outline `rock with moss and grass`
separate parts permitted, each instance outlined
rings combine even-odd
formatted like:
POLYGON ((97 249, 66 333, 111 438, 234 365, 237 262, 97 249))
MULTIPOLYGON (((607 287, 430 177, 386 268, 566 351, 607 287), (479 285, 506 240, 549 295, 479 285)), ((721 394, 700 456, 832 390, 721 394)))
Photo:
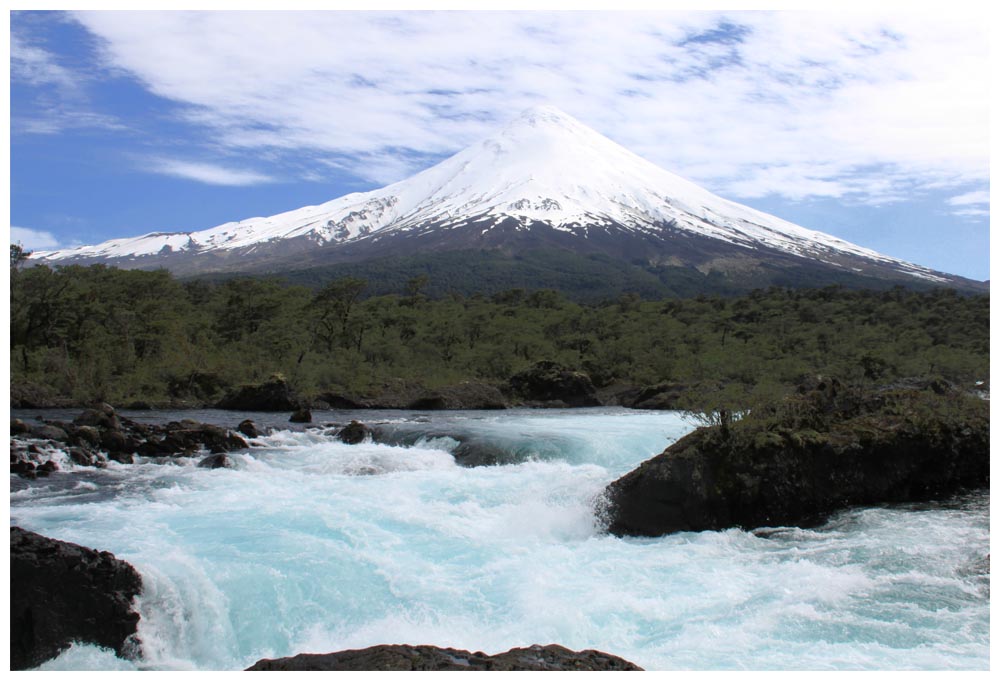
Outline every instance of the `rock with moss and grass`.
POLYGON ((989 402, 958 391, 942 381, 905 382, 876 389, 845 385, 836 380, 820 380, 790 396, 756 405, 742 415, 722 410, 707 417, 715 422, 690 434, 607 487, 604 497, 609 532, 619 535, 657 536, 674 532, 817 524, 834 511, 852 506, 940 499, 962 490, 984 487, 989 483, 989 402))
POLYGON ((215 406, 219 409, 241 411, 279 412, 284 411, 295 412, 302 408, 302 403, 296 391, 281 374, 274 374, 265 382, 258 384, 244 385, 225 395, 215 406))
POLYGON ((583 372, 574 370, 557 362, 544 360, 536 363, 531 367, 512 376, 509 380, 509 388, 513 395, 524 402, 525 406, 550 407, 584 407, 601 405, 590 376, 583 372))

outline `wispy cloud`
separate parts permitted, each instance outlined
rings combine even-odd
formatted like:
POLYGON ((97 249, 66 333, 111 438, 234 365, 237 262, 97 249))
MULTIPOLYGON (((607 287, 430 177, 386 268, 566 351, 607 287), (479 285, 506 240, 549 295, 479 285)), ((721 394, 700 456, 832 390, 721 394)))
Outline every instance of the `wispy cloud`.
POLYGON ((947 203, 954 208, 951 213, 959 216, 973 218, 989 217, 989 212, 990 198, 989 191, 983 190, 964 193, 948 199, 947 203))
MULTIPOLYGON (((179 104, 186 122, 204 128, 225 151, 299 155, 303 152, 376 183, 402 179, 420 161, 450 153, 493 131, 497 125, 532 104, 552 103, 661 166, 733 196, 842 197, 879 204, 927 186, 961 188, 988 178, 988 41, 984 23, 954 15, 779 12, 717 13, 547 12, 316 12, 80 12, 73 16, 99 39, 105 66, 131 74, 150 91, 179 104)), ((238 170, 247 183, 267 180, 238 170)))
POLYGON ((270 176, 247 169, 236 169, 203 162, 195 162, 165 158, 144 159, 142 166, 148 171, 213 185, 232 186, 245 186, 269 183, 276 180, 270 176))
POLYGON ((10 226, 10 244, 19 243, 27 250, 44 249, 51 249, 59 246, 59 241, 52 233, 23 227, 10 226))
POLYGON ((20 80, 35 85, 53 85, 65 91, 75 91, 78 86, 78 79, 74 77, 71 71, 57 63, 53 55, 41 47, 29 44, 26 40, 12 32, 10 44, 11 78, 15 81, 20 80))
POLYGON ((13 134, 56 134, 69 129, 91 128, 110 129, 120 129, 124 127, 115 117, 96 112, 92 109, 84 84, 88 79, 83 73, 62 65, 54 54, 42 47, 31 43, 12 29, 10 51, 11 63, 11 84, 29 85, 34 95, 26 104, 29 111, 12 111, 11 130, 13 134))

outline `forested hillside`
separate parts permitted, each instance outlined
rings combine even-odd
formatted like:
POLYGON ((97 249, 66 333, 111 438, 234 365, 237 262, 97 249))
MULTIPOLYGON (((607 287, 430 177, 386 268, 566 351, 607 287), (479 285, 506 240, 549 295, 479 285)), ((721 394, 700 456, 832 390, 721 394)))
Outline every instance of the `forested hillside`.
POLYGON ((556 291, 514 289, 490 295, 427 297, 428 278, 413 277, 396 293, 366 297, 368 284, 361 278, 340 278, 317 290, 264 279, 180 282, 168 273, 121 270, 101 266, 19 269, 11 260, 11 383, 82 403, 101 399, 118 405, 141 399, 156 404, 210 404, 230 387, 282 374, 306 397, 333 389, 360 392, 395 378, 434 387, 470 380, 499 383, 539 360, 553 360, 588 373, 598 387, 616 384, 642 386, 671 381, 739 394, 782 390, 814 374, 835 375, 845 380, 886 382, 901 377, 938 377, 965 385, 989 376, 989 300, 987 295, 963 296, 945 288, 919 293, 898 288, 879 292, 833 288, 795 290, 774 287, 731 299, 715 295, 643 301, 636 293, 591 306, 570 301, 556 291))

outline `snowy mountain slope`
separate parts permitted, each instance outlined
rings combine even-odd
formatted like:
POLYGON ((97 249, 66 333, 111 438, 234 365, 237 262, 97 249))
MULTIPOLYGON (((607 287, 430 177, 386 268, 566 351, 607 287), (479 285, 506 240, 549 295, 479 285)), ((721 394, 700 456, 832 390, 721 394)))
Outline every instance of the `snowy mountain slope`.
POLYGON ((743 253, 776 253, 799 257, 858 272, 874 269, 944 283, 949 277, 723 199, 643 159, 551 106, 528 109, 500 132, 407 179, 374 191, 350 194, 317 206, 311 206, 264 218, 252 218, 196 232, 172 234, 157 233, 64 250, 36 253, 32 259, 47 263, 104 262, 125 267, 166 267, 190 272, 250 268, 259 260, 274 263, 298 254, 317 260, 374 257, 396 238, 419 250, 412 237, 432 235, 439 246, 475 245, 475 239, 496 246, 501 234, 528 230, 566 233, 560 244, 592 238, 597 231, 657 245, 658 251, 668 254, 679 236, 702 242, 711 252, 722 246, 743 253))

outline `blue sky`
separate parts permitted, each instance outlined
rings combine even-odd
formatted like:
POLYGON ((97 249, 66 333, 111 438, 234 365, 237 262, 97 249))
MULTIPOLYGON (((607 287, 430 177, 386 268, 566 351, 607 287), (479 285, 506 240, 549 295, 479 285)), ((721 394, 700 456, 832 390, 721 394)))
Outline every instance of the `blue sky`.
POLYGON ((11 17, 11 238, 39 250, 160 231, 189 231, 322 202, 403 178, 490 134, 529 105, 552 104, 653 162, 728 198, 899 258, 979 280, 989 277, 989 65, 987 21, 967 14, 752 12, 493 12, 286 12, 12 12, 11 17))

